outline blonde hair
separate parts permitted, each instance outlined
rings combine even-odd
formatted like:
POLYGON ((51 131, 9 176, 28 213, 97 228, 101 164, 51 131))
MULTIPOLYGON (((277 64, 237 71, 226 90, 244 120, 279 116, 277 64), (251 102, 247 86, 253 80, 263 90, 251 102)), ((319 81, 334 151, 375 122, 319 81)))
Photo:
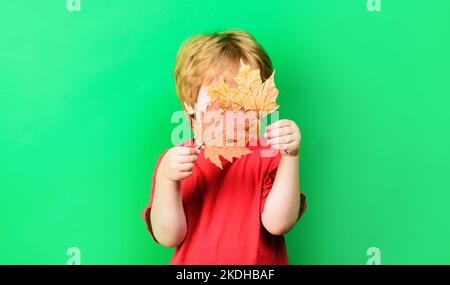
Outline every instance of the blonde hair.
POLYGON ((174 75, 177 93, 183 108, 189 107, 193 109, 200 89, 202 85, 213 80, 219 74, 221 69, 228 64, 243 61, 251 66, 260 70, 261 77, 263 81, 270 77, 273 71, 271 60, 264 50, 251 35, 246 32, 237 30, 228 30, 226 31, 204 35, 195 36, 187 40, 180 48, 177 55, 174 71, 174 75))

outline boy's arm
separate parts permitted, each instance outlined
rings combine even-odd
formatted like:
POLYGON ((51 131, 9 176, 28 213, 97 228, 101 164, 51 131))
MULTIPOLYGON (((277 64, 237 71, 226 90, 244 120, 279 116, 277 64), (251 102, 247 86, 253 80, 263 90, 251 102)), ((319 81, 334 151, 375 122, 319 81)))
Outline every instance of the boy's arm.
POLYGON ((197 159, 199 151, 198 149, 186 147, 174 147, 167 152, 162 159, 157 173, 151 212, 150 217, 154 238, 162 245, 168 247, 175 247, 182 243, 186 235, 187 227, 185 215, 182 202, 182 197, 180 187, 180 181, 191 175, 194 164, 197 159))
POLYGON ((289 120, 280 120, 267 127, 265 135, 269 144, 275 149, 279 149, 282 154, 278 167, 277 173, 271 189, 266 199, 263 211, 261 215, 261 221, 266 230, 275 235, 282 235, 288 232, 295 224, 298 218, 300 207, 300 188, 299 165, 299 149, 301 138, 300 130, 294 122, 289 120))

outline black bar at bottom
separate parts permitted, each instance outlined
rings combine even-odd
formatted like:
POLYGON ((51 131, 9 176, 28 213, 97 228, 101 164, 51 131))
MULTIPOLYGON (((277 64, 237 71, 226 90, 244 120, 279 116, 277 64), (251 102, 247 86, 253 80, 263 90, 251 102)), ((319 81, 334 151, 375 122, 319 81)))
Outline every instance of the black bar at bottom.
POLYGON ((157 281, 182 283, 186 282, 200 284, 239 282, 272 283, 286 282, 305 283, 311 280, 317 282, 342 281, 358 281, 364 284, 384 281, 394 275, 403 281, 410 280, 418 281, 418 280, 446 282, 450 273, 450 266, 314 266, 160 266, 135 266, 109 265, 53 266, 40 265, 36 266, 0 266, 0 273, 3 279, 10 275, 11 280, 18 281, 24 278, 29 278, 47 280, 72 281, 98 279, 104 281, 109 280, 127 282, 141 280, 148 281, 152 284, 157 281))

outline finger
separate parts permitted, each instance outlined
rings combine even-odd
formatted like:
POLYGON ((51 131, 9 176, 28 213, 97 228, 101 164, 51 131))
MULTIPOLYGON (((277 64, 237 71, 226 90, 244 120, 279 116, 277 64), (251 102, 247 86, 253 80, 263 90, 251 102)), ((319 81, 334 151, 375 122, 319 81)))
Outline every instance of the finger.
POLYGON ((177 152, 181 155, 188 155, 199 154, 200 152, 200 150, 194 147, 195 148, 191 147, 179 147, 179 152, 177 152))
POLYGON ((178 181, 180 181, 192 175, 192 171, 190 172, 180 172, 176 175, 175 179, 178 181))
POLYGON ((286 135, 288 136, 277 137, 270 139, 267 140, 268 144, 272 145, 281 144, 288 144, 293 142, 294 140, 295 139, 291 136, 286 135))
POLYGON ((285 128, 276 128, 267 130, 264 136, 267 138, 282 137, 280 136, 290 135, 293 133, 291 128, 287 127, 283 127, 285 128))
POLYGON ((282 151, 289 151, 289 147, 288 149, 287 145, 283 144, 281 145, 272 145, 271 147, 274 149, 282 151))
POLYGON ((189 163, 184 163, 180 164, 178 169, 180 169, 178 170, 182 172, 191 171, 193 169, 194 165, 195 164, 191 162, 189 163))
POLYGON ((290 120, 285 119, 277 121, 266 127, 266 131, 269 130, 277 128, 280 128, 290 126, 291 122, 290 120))
POLYGON ((187 171, 185 172, 181 172, 179 176, 180 179, 184 179, 192 175, 192 171, 187 171))
POLYGON ((288 152, 292 150, 294 148, 294 144, 292 143, 288 143, 290 144, 275 144, 270 146, 274 149, 275 149, 283 151, 288 151, 288 152))
POLYGON ((178 161, 181 163, 185 163, 194 162, 198 159, 198 155, 196 154, 192 155, 184 155, 180 156, 178 161))

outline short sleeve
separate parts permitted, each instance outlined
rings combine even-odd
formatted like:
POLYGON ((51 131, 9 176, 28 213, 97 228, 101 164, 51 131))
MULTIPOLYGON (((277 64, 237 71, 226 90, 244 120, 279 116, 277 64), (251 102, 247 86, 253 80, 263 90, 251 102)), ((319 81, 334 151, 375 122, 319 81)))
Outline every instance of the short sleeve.
MULTIPOLYGON (((271 190, 275 179, 279 163, 281 158, 281 154, 276 155, 273 159, 272 158, 269 164, 268 169, 263 179, 263 184, 262 188, 261 201, 260 212, 262 215, 267 197, 271 190)), ((301 191, 300 198, 300 207, 298 216, 297 220, 299 220, 303 215, 307 208, 306 198, 305 194, 301 191)))
POLYGON ((161 161, 167 150, 160 156, 159 156, 153 173, 151 189, 150 194, 150 200, 146 206, 141 212, 141 216, 145 223, 147 227, 147 229, 153 239, 157 242, 158 242, 155 237, 153 233, 150 217, 151 210, 154 193, 155 186, 156 182, 156 177, 159 166, 161 161))
POLYGON ((281 158, 281 154, 279 152, 277 155, 271 158, 267 168, 263 177, 263 181, 261 197, 260 213, 262 213, 265 205, 266 199, 273 185, 276 175, 279 163, 281 158))

